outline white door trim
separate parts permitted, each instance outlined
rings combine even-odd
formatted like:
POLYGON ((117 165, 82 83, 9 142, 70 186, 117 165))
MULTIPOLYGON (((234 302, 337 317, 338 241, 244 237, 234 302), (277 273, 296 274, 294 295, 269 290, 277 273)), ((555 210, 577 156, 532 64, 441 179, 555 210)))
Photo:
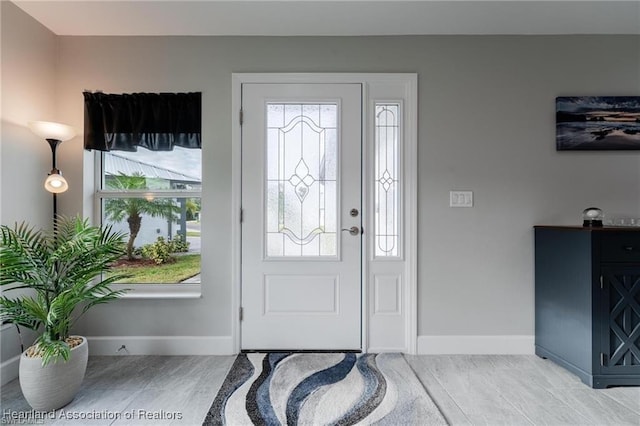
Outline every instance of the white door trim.
MULTIPOLYGON (((362 351, 399 351, 415 355, 417 348, 417 75, 408 73, 387 74, 369 73, 233 73, 232 78, 232 200, 231 210, 232 234, 231 248, 232 252, 231 331, 235 353, 239 352, 241 347, 240 332, 241 272, 241 229, 240 214, 242 203, 241 171, 242 157, 240 111, 242 103, 242 83, 358 83, 363 85, 363 122, 362 137, 364 142, 362 155, 364 159, 372 158, 373 148, 372 139, 374 99, 370 96, 380 87, 380 93, 386 93, 384 87, 396 86, 401 89, 398 98, 402 99, 406 120, 403 142, 403 172, 404 198, 403 202, 404 268, 404 290, 401 294, 403 304, 402 315, 404 319, 404 343, 400 345, 370 345, 370 262, 374 261, 370 253, 371 241, 367 230, 373 222, 366 207, 370 205, 373 184, 370 178, 372 171, 367 163, 363 168, 362 191, 363 221, 365 232, 363 236, 362 289, 362 351)), ((379 98, 390 98, 385 94, 380 94, 379 98)))

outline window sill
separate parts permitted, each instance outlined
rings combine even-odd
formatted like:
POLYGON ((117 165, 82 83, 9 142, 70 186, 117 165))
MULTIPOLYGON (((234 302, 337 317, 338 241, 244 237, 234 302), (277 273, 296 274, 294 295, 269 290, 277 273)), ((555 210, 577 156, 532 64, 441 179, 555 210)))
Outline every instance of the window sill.
POLYGON ((110 287, 114 290, 130 289, 120 299, 196 299, 202 297, 200 283, 194 283, 192 284, 112 284, 110 287))

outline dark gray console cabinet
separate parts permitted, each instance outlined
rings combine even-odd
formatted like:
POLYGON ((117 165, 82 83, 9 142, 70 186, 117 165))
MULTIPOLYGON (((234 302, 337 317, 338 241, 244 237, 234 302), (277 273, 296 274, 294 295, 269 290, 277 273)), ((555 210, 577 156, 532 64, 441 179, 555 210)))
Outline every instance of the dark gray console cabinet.
POLYGON ((625 385, 640 385, 640 228, 596 228, 537 226, 535 230, 535 351, 537 355, 552 360, 579 376, 584 383, 595 388, 625 385))

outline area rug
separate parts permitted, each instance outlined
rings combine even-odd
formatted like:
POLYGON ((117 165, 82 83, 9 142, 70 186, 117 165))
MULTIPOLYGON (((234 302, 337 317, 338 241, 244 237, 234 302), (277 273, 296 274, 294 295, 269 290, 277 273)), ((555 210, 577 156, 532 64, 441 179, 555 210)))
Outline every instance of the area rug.
POLYGON ((402 425, 447 425, 446 421, 401 354, 308 353, 253 353, 238 355, 214 401, 204 421, 203 425, 315 425, 353 425, 357 424, 402 425))

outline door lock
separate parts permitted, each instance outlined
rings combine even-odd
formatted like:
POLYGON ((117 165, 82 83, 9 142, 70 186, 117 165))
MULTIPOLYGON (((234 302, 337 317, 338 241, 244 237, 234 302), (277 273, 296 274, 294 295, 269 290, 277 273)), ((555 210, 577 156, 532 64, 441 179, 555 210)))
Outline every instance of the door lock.
POLYGON ((359 213, 358 209, 354 208, 350 210, 350 216, 355 217, 357 217, 359 213))
POLYGON ((351 228, 346 229, 342 229, 342 231, 350 232, 349 233, 350 235, 355 236, 359 234, 360 232, 360 228, 356 226, 352 226, 351 228))

